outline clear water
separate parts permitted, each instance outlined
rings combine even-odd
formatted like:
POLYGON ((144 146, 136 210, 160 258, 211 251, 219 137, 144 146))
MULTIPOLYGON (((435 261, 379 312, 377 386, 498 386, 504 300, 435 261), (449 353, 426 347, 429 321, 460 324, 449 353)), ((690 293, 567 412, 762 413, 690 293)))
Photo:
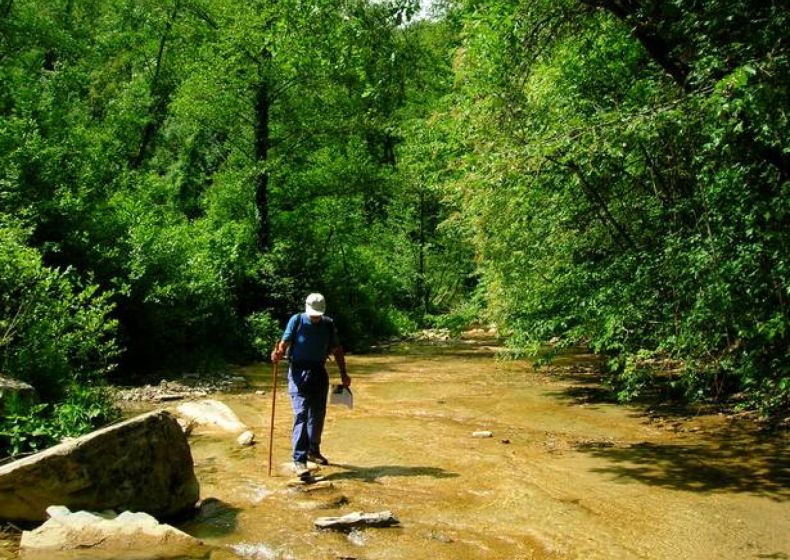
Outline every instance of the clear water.
POLYGON ((611 405, 586 370, 592 357, 577 353, 560 358, 561 376, 536 372, 528 362, 500 362, 494 359, 494 341, 472 338, 456 343, 402 345, 383 354, 349 357, 355 400, 354 410, 330 406, 322 449, 333 463, 319 471, 333 487, 305 493, 288 485, 290 406, 280 379, 276 410, 273 477, 267 476, 271 370, 263 365, 242 371, 254 386, 249 393, 222 397, 256 433, 258 445, 241 449, 231 435, 197 432, 191 440, 202 496, 209 499, 200 516, 180 527, 215 547, 211 559, 441 559, 692 558, 699 559, 790 558, 790 475, 786 434, 761 434, 750 424, 726 423, 721 416, 655 416, 642 408, 611 405), (399 527, 335 532, 314 530, 315 517, 390 510, 402 521, 399 527), (491 438, 473 438, 474 431, 492 431, 491 438), (267 395, 254 395, 255 389, 266 389, 267 395))

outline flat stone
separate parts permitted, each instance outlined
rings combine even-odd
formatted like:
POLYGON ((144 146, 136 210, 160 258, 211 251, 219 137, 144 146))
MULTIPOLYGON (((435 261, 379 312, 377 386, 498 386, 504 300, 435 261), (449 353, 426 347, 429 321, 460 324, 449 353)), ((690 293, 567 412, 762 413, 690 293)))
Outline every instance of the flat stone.
POLYGON ((4 391, 17 392, 33 392, 34 388, 30 385, 21 381, 8 377, 0 375, 0 392, 4 391))
POLYGON ((331 481, 326 481, 324 476, 310 476, 303 478, 297 477, 291 479, 286 483, 288 487, 306 491, 318 489, 322 489, 333 488, 331 481))
POLYGON ((335 487, 331 481, 319 481, 309 484, 304 484, 300 485, 295 483, 293 484, 289 484, 291 491, 298 493, 313 494, 327 492, 334 490, 335 487))
POLYGON ((180 400, 184 399, 185 394, 173 394, 169 393, 167 394, 160 394, 155 396, 153 400, 162 402, 180 400))
POLYGON ((49 509, 54 515, 35 530, 23 532, 20 543, 20 550, 22 558, 51 558, 53 553, 77 550, 90 552, 90 558, 127 558, 144 554, 147 558, 200 557, 205 556, 207 552, 200 541, 169 525, 161 524, 153 517, 145 513, 125 511, 119 515, 109 517, 85 511, 72 512, 63 506, 56 506, 49 509))
POLYGON ((314 525, 318 528, 322 529, 345 530, 357 527, 387 527, 398 524, 399 521, 390 510, 374 513, 355 512, 339 517, 321 517, 314 520, 314 525))
POLYGON ((178 406, 177 413, 179 416, 188 420, 192 420, 197 424, 204 426, 214 427, 232 433, 242 433, 249 429, 227 405, 219 401, 212 399, 207 399, 199 401, 186 402, 178 406))

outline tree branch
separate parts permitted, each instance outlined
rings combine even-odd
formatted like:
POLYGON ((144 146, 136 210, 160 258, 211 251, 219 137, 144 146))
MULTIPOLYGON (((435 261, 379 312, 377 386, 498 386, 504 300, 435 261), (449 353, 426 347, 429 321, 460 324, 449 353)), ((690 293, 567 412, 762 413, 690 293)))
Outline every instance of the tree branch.
POLYGON ((608 207, 607 203, 589 182, 582 172, 581 168, 574 162, 564 162, 557 158, 549 155, 547 159, 558 165, 568 168, 576 175, 579 180, 582 190, 592 203, 602 221, 612 227, 631 249, 636 249, 637 247, 634 241, 625 229, 614 217, 608 207))

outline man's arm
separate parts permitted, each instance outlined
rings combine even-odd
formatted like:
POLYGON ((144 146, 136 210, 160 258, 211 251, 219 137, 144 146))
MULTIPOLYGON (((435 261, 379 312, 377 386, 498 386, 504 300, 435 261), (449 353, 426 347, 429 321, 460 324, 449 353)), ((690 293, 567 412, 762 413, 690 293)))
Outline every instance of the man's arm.
POLYGON ((342 384, 346 387, 350 386, 351 382, 351 378, 347 374, 346 364, 343 350, 341 346, 337 346, 332 349, 333 356, 340 372, 342 384))
POLYGON ((290 319, 287 324, 281 340, 276 345, 270 356, 273 363, 277 363, 284 357, 296 330, 298 333, 298 322, 300 319, 300 315, 296 314, 290 319))

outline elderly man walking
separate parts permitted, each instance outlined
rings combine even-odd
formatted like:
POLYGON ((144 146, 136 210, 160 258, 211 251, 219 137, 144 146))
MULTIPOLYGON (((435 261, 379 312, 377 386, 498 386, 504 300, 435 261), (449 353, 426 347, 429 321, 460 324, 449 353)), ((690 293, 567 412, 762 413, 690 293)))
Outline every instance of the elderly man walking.
POLYGON ((334 356, 340 372, 342 384, 347 387, 352 382, 347 373, 344 355, 333 320, 325 315, 326 300, 320 293, 312 293, 306 298, 305 311, 291 317, 282 336, 271 356, 273 362, 278 363, 289 349, 288 389, 294 413, 292 440, 294 467, 297 475, 304 478, 309 476, 307 460, 323 465, 330 463, 321 453, 321 439, 326 412, 329 380, 325 362, 331 352, 334 356))

